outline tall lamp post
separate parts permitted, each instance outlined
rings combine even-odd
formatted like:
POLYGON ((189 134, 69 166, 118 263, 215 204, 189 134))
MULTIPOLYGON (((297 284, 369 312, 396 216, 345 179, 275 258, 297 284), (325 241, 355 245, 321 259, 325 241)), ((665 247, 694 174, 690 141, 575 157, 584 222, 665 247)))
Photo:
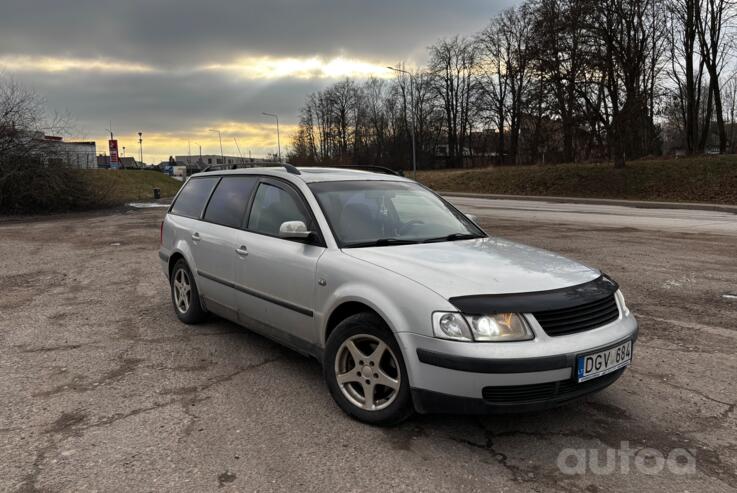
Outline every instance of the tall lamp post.
POLYGON ((143 164, 143 152, 142 143, 143 141, 142 136, 142 132, 139 131, 138 133, 139 139, 138 139, 140 154, 140 162, 142 166, 143 164))
POLYGON ((409 72, 403 69, 389 66, 387 68, 393 71, 405 74, 409 76, 410 80, 410 86, 412 113, 411 138, 412 146, 412 155, 413 177, 416 181, 416 173, 417 169, 416 164, 415 131, 415 116, 414 93, 414 76, 409 72))
POLYGON ((280 163, 282 162, 280 146, 280 137, 279 122, 278 115, 276 114, 264 112, 263 111, 262 115, 271 117, 275 118, 276 122, 277 132, 278 156, 278 158, 280 163))
POLYGON ((211 132, 217 132, 219 136, 220 147, 221 153, 221 160, 223 165, 227 164, 225 162, 223 150, 222 143, 221 131, 218 129, 210 129, 211 132))
POLYGON ((199 143, 195 143, 199 148, 199 156, 198 167, 202 168, 203 163, 202 156, 202 147, 199 143))

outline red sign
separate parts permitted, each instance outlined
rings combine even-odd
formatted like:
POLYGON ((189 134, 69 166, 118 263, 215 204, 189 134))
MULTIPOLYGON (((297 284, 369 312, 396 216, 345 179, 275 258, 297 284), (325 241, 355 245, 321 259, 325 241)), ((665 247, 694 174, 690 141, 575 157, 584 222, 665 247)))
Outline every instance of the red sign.
POLYGON ((109 140, 109 144, 110 162, 113 163, 117 163, 119 162, 118 155, 118 141, 116 140, 109 140))

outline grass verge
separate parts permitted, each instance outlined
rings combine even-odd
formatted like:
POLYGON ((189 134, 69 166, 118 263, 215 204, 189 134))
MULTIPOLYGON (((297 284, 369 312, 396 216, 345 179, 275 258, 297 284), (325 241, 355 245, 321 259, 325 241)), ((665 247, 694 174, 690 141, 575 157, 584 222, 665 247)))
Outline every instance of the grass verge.
POLYGON ((571 164, 497 167, 463 170, 438 170, 418 172, 418 180, 437 191, 443 191, 540 196, 554 196, 688 202, 701 202, 725 204, 737 204, 737 156, 705 157, 663 160, 646 160, 631 162, 623 169, 616 169, 610 164, 571 164))
POLYGON ((58 166, 50 166, 32 159, 20 160, 0 160, 0 214, 31 214, 88 210, 115 207, 132 201, 153 200, 153 188, 160 188, 162 197, 172 197, 181 186, 181 182, 159 172, 153 171, 114 170, 81 170, 58 166))
POLYGON ((94 202, 103 206, 117 206, 128 202, 153 200, 153 188, 160 188, 162 197, 173 197, 183 183, 160 172, 144 170, 100 170, 81 170, 75 171, 93 196, 94 202))

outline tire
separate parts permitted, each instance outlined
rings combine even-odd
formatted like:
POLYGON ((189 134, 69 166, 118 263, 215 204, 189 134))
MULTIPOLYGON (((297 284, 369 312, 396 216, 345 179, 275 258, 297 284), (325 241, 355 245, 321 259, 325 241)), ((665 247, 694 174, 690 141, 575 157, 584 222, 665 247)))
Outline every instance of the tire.
POLYGON ((184 259, 179 259, 172 270, 170 280, 171 296, 174 309, 177 316, 181 321, 187 324, 198 324, 206 319, 207 313, 201 306, 198 289, 192 273, 184 259), (180 291, 179 286, 188 285, 189 288, 187 292, 180 291))
POLYGON ((408 376, 399 346, 388 327, 381 318, 372 313, 360 313, 344 319, 333 331, 327 341, 323 365, 324 376, 331 395, 343 411, 354 418, 365 423, 384 426, 396 425, 411 416, 413 412, 408 376), (367 391, 371 396, 371 401, 366 400, 367 391))

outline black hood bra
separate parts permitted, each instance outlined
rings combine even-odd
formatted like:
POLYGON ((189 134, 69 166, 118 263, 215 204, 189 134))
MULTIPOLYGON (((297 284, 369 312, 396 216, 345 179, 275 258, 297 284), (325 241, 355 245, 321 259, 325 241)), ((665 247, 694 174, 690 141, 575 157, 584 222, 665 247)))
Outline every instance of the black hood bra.
POLYGON ((613 295, 618 290, 618 284, 607 276, 603 274, 594 280, 581 284, 552 290, 521 293, 480 295, 463 296, 450 298, 449 300, 460 312, 468 314, 487 314, 513 312, 518 313, 530 313, 569 308, 601 300, 613 295))

